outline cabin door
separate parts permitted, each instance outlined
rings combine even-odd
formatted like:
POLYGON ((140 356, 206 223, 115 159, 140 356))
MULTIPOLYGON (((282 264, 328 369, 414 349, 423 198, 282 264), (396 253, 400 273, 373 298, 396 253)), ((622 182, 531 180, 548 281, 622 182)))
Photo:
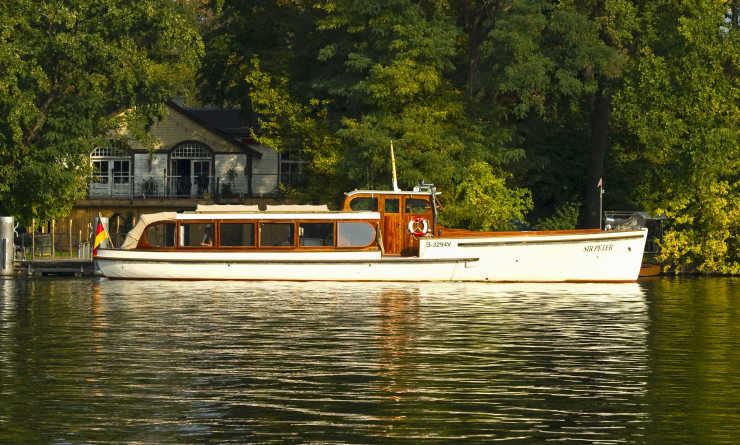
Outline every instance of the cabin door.
POLYGON ((403 239, 405 236, 403 229, 402 214, 401 215, 400 197, 386 197, 383 204, 384 208, 383 219, 383 241, 385 253, 391 255, 397 255, 401 253, 403 246, 403 239))

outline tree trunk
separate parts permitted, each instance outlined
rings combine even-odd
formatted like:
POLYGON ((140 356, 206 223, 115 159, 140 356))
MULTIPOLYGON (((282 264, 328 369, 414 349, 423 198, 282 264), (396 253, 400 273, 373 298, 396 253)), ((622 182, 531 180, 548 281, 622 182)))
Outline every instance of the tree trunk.
POLYGON ((599 228, 601 224, 601 202, 600 189, 598 185, 599 181, 603 180, 605 155, 608 148, 608 130, 611 108, 611 97, 600 92, 591 97, 591 137, 590 158, 586 175, 585 206, 583 224, 584 228, 599 228))

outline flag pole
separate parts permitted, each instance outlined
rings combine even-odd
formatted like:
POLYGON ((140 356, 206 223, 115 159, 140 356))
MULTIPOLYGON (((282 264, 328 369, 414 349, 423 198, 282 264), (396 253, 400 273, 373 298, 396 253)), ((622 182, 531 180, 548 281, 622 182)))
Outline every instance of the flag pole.
POLYGON ((397 182, 396 166, 395 161, 394 150, 392 140, 390 140, 390 150, 392 165, 392 180, 393 190, 397 192, 399 190, 397 182))
POLYGON ((603 229, 603 196, 604 192, 603 185, 603 177, 601 177, 597 185, 599 192, 600 207, 599 212, 599 230, 603 229))
POLYGON ((107 239, 111 247, 114 247, 111 239, 110 238, 108 230, 103 222, 101 213, 99 211, 98 220, 96 226, 94 242, 93 247, 93 256, 96 256, 98 247, 107 239))

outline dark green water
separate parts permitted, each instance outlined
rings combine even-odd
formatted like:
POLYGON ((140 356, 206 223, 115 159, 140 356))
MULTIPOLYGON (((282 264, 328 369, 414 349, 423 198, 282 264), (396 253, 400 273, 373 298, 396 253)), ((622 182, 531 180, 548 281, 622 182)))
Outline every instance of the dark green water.
POLYGON ((151 282, 72 279, 26 280, 0 280, 0 443, 455 443, 575 443, 734 444, 740 441, 740 279, 660 279, 624 285, 565 285, 151 282))

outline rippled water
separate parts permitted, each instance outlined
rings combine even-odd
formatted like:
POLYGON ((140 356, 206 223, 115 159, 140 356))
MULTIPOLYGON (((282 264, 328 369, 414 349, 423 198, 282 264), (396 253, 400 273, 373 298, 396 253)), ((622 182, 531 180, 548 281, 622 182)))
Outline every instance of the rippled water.
POLYGON ((0 280, 0 443, 378 443, 449 443, 454 441, 528 443, 733 443, 740 441, 739 279, 662 279, 622 285, 593 284, 553 285, 447 284, 149 282, 72 279, 40 280, 0 280))

